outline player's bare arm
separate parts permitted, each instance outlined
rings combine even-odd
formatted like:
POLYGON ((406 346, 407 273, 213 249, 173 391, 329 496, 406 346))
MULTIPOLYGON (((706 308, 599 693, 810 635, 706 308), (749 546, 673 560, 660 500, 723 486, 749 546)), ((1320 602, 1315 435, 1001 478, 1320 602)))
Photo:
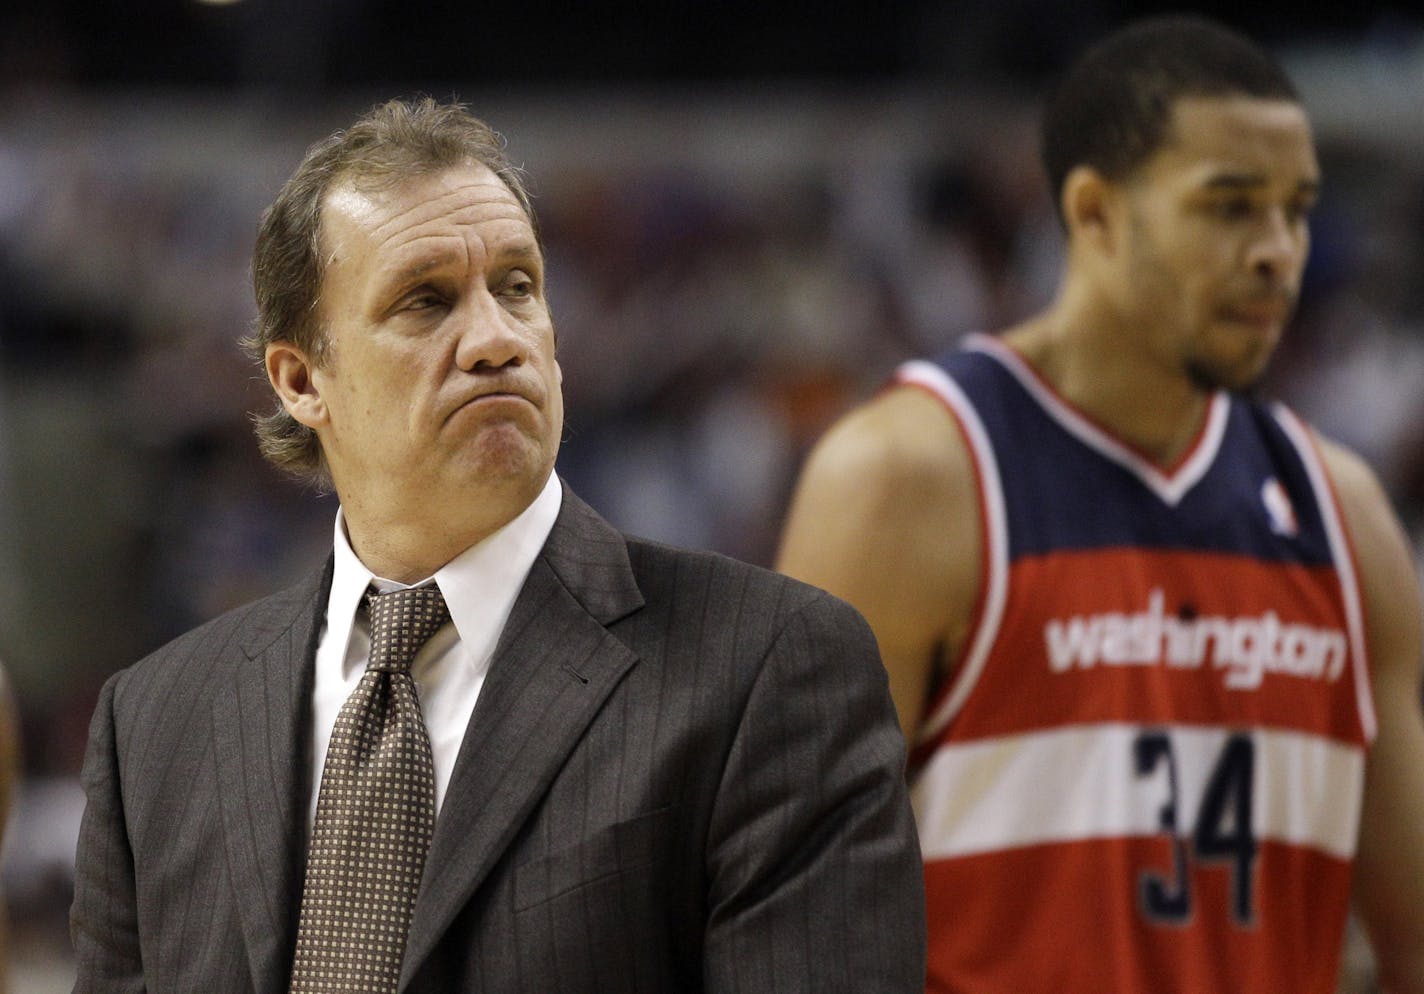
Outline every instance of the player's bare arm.
POLYGON ((955 422, 939 401, 915 387, 895 387, 848 415, 821 440, 808 459, 789 513, 778 561, 779 570, 821 587, 854 605, 866 616, 877 638, 902 728, 910 741, 924 708, 937 662, 952 659, 970 621, 980 581, 981 550, 977 491, 970 456, 955 422))
POLYGON ((1420 591, 1405 536, 1373 474, 1357 456, 1325 441, 1320 445, 1340 501, 1357 555, 1379 733, 1368 759, 1354 887, 1355 903, 1373 944, 1383 988, 1397 994, 1424 993, 1424 717, 1421 713, 1421 663, 1424 659, 1420 591))

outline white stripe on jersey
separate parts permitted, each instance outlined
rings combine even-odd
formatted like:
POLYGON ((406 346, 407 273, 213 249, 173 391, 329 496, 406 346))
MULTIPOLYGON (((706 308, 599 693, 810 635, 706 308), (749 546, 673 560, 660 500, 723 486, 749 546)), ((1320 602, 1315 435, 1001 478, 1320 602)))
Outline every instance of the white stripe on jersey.
POLYGON ((1292 731, 1258 730, 1243 732, 1200 726, 1145 726, 1105 722, 948 745, 938 749, 914 782, 912 795, 924 858, 933 861, 1044 843, 1162 834, 1163 808, 1175 799, 1177 834, 1189 836, 1196 822, 1204 793, 1231 735, 1246 736, 1254 743, 1252 825, 1254 837, 1312 848, 1346 859, 1355 852, 1364 775, 1364 754, 1360 748, 1319 736, 1292 731), (1156 762, 1140 775, 1135 765, 1136 742, 1147 732, 1167 735, 1177 782, 1174 799, 1166 761, 1156 762))
POLYGON ((1340 581, 1348 631, 1351 641, 1357 703, 1366 741, 1372 744, 1377 732, 1377 721, 1370 682, 1363 615, 1362 598, 1355 571, 1355 560, 1331 482, 1309 430, 1285 405, 1276 405, 1272 410, 1278 422, 1294 444, 1307 471, 1324 524, 1336 570, 1340 581))
POLYGON ((979 493, 986 532, 984 536, 984 578, 983 605, 949 689, 915 734, 917 743, 928 742, 940 733, 959 712, 985 666, 999 632, 1008 590, 1008 547, 1007 516, 996 458, 986 430, 974 406, 956 382, 938 365, 924 360, 911 360, 897 369, 897 382, 916 385, 929 391, 946 404, 966 435, 979 476, 979 493))

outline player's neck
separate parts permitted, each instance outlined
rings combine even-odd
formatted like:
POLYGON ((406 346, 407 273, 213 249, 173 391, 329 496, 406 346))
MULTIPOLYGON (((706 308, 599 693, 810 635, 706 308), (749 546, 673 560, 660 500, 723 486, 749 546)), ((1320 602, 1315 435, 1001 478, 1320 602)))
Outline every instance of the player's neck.
POLYGON ((1124 347, 1121 331, 1085 309, 1064 307, 1062 300, 1047 311, 1007 331, 1004 337, 1053 387, 1058 394, 1102 426, 1164 468, 1175 465, 1199 435, 1210 397, 1182 373, 1147 363, 1136 349, 1124 347))

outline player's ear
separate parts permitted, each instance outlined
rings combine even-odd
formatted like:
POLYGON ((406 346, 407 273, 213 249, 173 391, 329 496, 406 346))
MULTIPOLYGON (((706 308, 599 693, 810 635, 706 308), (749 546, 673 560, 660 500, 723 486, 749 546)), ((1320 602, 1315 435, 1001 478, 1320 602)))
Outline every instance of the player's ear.
POLYGON ((299 423, 316 430, 327 422, 328 415, 315 375, 315 366, 306 351, 291 342, 277 341, 265 346, 264 364, 270 383, 287 412, 299 423))
POLYGON ((1081 244, 1109 254, 1113 252, 1116 242, 1115 224, 1117 201, 1121 196, 1117 186, 1096 169, 1086 165, 1079 165, 1069 172, 1062 185, 1060 207, 1071 242, 1081 244))

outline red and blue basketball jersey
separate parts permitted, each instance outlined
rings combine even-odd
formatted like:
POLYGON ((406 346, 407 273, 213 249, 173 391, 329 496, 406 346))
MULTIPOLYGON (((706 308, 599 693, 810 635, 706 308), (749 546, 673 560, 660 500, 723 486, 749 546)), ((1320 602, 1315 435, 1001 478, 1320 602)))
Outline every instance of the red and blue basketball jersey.
POLYGON ((968 994, 1232 992, 1236 994, 1335 992, 1373 714, 1355 569, 1336 501, 1307 429, 1286 409, 1217 393, 1197 439, 1176 466, 1163 470, 1071 407, 1010 348, 987 336, 972 336, 966 347, 938 363, 915 361, 902 366, 896 380, 931 391, 955 417, 974 459, 981 497, 984 573, 975 619, 955 667, 926 714, 914 753, 912 792, 925 860, 930 928, 929 991, 968 994))

